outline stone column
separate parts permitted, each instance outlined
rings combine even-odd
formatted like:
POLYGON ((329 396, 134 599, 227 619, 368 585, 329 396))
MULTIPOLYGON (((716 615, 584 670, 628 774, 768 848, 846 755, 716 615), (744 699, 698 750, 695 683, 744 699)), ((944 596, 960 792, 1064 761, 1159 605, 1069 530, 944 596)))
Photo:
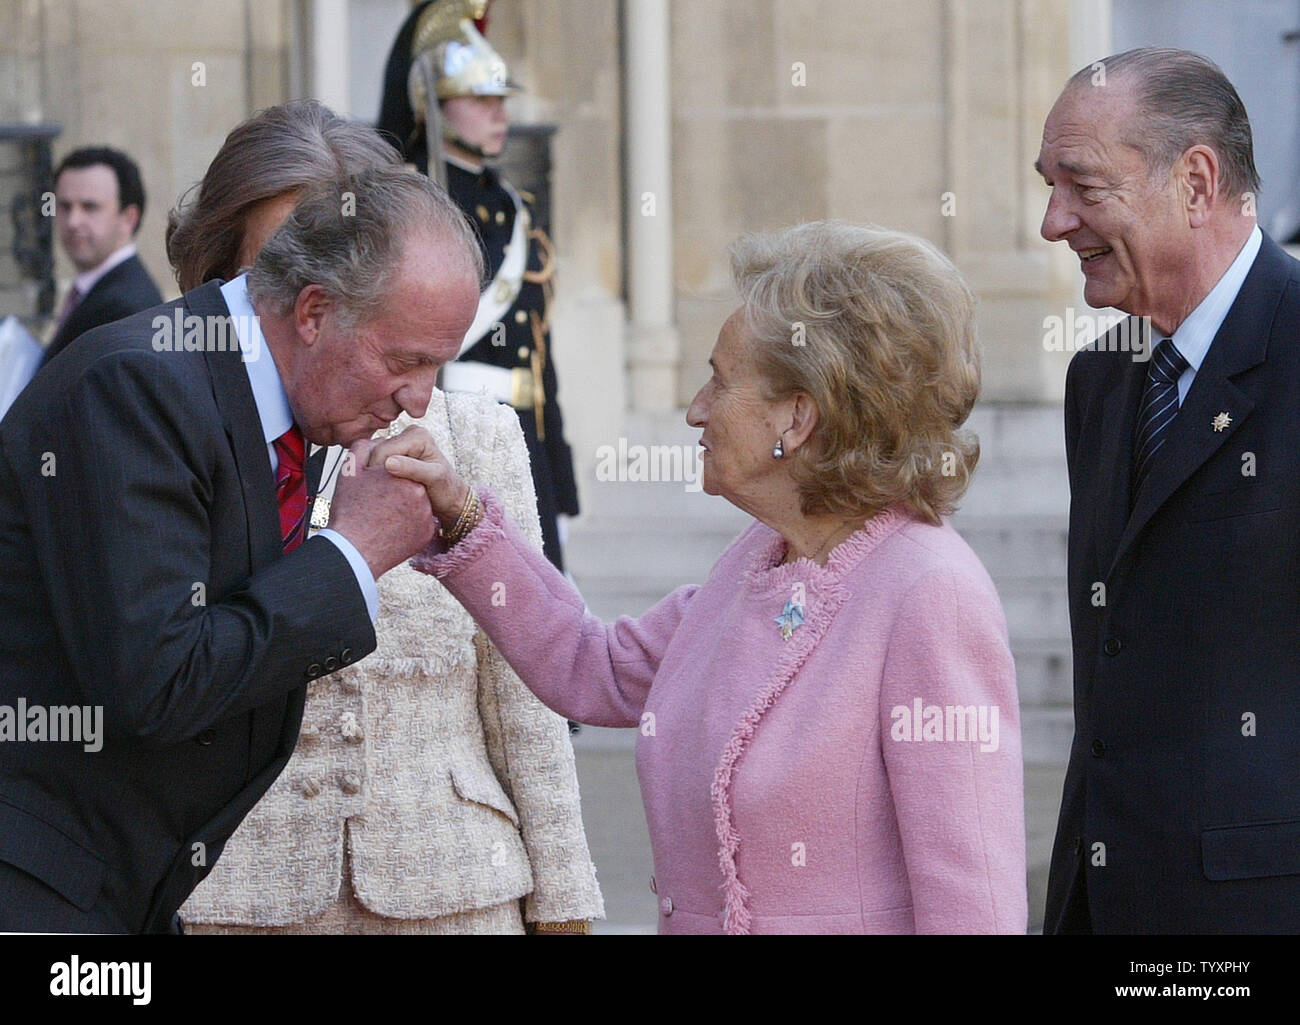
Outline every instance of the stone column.
POLYGON ((310 38, 311 42, 311 95, 341 116, 348 117, 350 112, 349 59, 348 34, 348 0, 313 0, 311 10, 310 38))
POLYGON ((671 113, 669 25, 668 0, 625 0, 623 26, 626 56, 627 250, 629 384, 631 407, 636 410, 662 412, 676 409, 676 381, 681 345, 675 317, 675 286, 672 236, 671 113))

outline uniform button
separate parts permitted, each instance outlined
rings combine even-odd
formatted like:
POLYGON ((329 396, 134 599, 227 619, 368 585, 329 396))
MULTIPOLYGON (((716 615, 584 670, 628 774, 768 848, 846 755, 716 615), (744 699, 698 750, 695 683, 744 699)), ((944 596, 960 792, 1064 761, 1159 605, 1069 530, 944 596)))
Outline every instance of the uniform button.
POLYGON ((319 663, 312 663, 307 667, 306 672, 307 679, 317 679, 321 674, 321 667, 319 663))
POLYGON ((353 653, 351 648, 345 647, 340 654, 340 660, 343 665, 349 665, 353 660, 353 653))
POLYGON ((666 917, 673 915, 674 906, 671 897, 666 896, 660 899, 660 910, 662 915, 666 917))
POLYGON ((523 324, 527 322, 527 313, 523 310, 516 310, 514 318, 516 323, 523 324))
POLYGON ((1091 751, 1094 757, 1100 758, 1105 754, 1106 746, 1101 739, 1096 739, 1092 742, 1091 751))
POLYGON ((517 351, 517 357, 521 360, 527 360, 531 351, 525 346, 520 346, 517 351))
POLYGON ((308 777, 299 781, 296 788, 301 795, 306 798, 311 798, 320 794, 322 788, 319 781, 314 778, 308 777))
POLYGON ((209 746, 214 742, 215 736, 213 730, 204 730, 197 736, 197 742, 202 746, 209 746))
POLYGON ((495 222, 499 225, 505 223, 506 217, 504 211, 497 211, 495 215, 495 222))
POLYGON ((649 880, 649 888, 652 893, 657 894, 657 885, 655 877, 652 875, 649 880))
POLYGON ((332 656, 326 658, 324 662, 324 667, 326 672, 332 672, 336 670, 340 667, 340 663, 337 658, 332 656))
POLYGON ((1106 640, 1104 646, 1104 652, 1109 656, 1115 656, 1122 650, 1122 643, 1117 637, 1111 637, 1106 640))
POLYGON ((341 775, 339 779, 339 786, 342 791, 347 794, 352 795, 359 793, 362 787, 361 777, 356 772, 346 772, 341 775))
POLYGON ((487 222, 489 218, 489 214, 485 206, 480 204, 476 206, 476 213, 480 220, 487 222))

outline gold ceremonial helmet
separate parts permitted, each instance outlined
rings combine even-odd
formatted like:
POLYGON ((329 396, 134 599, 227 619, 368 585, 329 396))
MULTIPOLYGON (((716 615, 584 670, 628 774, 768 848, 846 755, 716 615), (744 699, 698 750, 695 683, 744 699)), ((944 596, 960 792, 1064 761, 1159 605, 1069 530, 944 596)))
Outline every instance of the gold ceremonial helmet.
POLYGON ((412 111, 422 114, 427 111, 430 85, 437 100, 471 96, 505 96, 520 92, 519 87, 511 81, 505 61, 483 36, 478 26, 483 23, 490 0, 433 0, 419 16, 412 41, 408 92, 412 111))

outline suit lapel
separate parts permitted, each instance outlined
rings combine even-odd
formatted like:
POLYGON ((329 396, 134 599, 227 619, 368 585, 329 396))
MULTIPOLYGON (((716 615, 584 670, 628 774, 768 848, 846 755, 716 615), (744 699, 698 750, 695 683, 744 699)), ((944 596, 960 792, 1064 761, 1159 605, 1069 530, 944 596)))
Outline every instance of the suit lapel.
MULTIPOLYGON (((282 553, 278 506, 275 495, 275 484, 265 446, 262 425, 239 347, 235 345, 217 352, 214 347, 206 347, 204 352, 215 398, 238 470, 248 523, 250 568, 256 570, 278 559, 282 553)), ((221 281, 213 281, 185 294, 184 301, 189 313, 204 318, 212 317, 225 318, 230 314, 220 294, 221 281)), ((232 341, 236 336, 232 325, 224 336, 232 341)), ((271 358, 264 351, 259 358, 271 358)))
MULTIPOLYGON (((1101 422, 1094 425, 1094 436, 1100 440, 1095 465, 1098 469, 1096 515, 1097 552, 1104 566, 1118 549, 1128 517, 1132 458, 1132 436, 1147 371, 1147 363, 1124 357, 1118 379, 1108 391, 1102 403, 1101 422)), ((1127 331, 1139 331, 1141 322, 1134 317, 1124 326, 1127 331)))
MULTIPOLYGON (((1238 431, 1254 410, 1254 402, 1231 379, 1264 362, 1273 320, 1286 283, 1288 269, 1285 255, 1265 235, 1258 256, 1207 353, 1178 414, 1168 428, 1169 436, 1156 459, 1124 529, 1107 576, 1111 575, 1130 546, 1162 505, 1238 431), (1223 430, 1215 430, 1212 423, 1218 414, 1227 412, 1232 423, 1223 430)), ((1133 413, 1125 437, 1131 440, 1133 413)))

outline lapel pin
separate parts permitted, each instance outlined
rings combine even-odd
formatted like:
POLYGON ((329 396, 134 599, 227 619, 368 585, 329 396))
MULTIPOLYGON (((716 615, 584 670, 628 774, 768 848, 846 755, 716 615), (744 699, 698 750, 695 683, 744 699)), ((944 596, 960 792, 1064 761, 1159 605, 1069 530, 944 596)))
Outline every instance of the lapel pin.
POLYGON ((1224 411, 1213 418, 1211 424, 1215 432, 1221 432, 1231 425, 1232 419, 1229 413, 1224 411))

